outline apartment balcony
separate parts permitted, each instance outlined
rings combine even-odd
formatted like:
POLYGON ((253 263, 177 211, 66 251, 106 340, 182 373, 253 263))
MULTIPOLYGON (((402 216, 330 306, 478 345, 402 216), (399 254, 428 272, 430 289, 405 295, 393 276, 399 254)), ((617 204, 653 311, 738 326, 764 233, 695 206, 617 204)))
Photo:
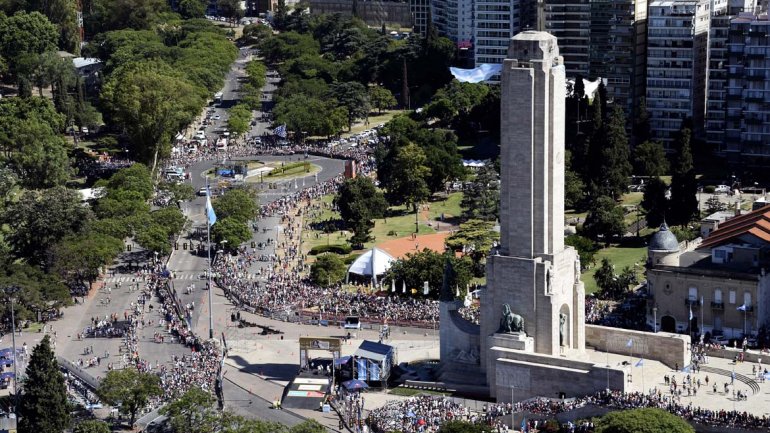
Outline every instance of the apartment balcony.
POLYGON ((720 301, 718 302, 716 301, 712 301, 711 304, 711 308, 714 310, 718 310, 723 311, 724 309, 724 302, 720 301))
POLYGON ((690 307, 696 307, 700 305, 699 300, 697 299, 693 299, 685 298, 685 306, 690 307))

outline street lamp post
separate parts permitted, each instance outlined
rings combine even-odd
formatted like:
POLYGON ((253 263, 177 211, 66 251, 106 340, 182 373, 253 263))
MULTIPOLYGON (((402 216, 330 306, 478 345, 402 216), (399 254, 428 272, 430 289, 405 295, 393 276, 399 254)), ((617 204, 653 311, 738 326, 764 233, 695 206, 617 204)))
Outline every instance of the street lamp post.
POLYGON ((18 423, 18 416, 17 412, 18 408, 18 390, 17 386, 18 380, 18 372, 17 367, 18 361, 18 357, 16 345, 16 332, 15 323, 14 300, 13 295, 21 289, 16 286, 9 286, 4 289, 5 294, 8 296, 10 304, 11 310, 12 334, 13 363, 14 375, 13 389, 14 397, 14 413, 16 414, 18 423))

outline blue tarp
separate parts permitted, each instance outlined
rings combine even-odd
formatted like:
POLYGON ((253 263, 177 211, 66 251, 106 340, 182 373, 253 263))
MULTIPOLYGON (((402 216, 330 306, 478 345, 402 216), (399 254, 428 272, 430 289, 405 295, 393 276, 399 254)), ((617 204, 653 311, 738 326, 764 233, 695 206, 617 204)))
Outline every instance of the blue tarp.
POLYGON ((458 81, 463 82, 477 83, 489 80, 489 79, 495 75, 500 74, 502 68, 502 64, 480 64, 479 66, 473 69, 465 69, 450 67, 450 72, 458 81))

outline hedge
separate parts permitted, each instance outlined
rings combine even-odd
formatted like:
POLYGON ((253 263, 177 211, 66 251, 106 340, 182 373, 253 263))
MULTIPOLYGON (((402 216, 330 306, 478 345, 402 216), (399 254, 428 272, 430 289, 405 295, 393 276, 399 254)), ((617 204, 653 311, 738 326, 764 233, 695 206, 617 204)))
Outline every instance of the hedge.
POLYGON ((321 245, 313 247, 309 252, 310 255, 317 255, 323 253, 330 252, 342 255, 350 254, 352 251, 352 246, 345 244, 332 244, 330 245, 321 245))

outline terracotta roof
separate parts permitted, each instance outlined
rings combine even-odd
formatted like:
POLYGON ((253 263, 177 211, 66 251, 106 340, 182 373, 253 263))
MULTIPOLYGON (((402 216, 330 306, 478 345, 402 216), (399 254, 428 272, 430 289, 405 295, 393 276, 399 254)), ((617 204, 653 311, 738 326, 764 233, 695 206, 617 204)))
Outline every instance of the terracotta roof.
POLYGON ((718 229, 711 233, 707 239, 698 248, 709 248, 732 240, 737 237, 749 234, 756 236, 766 242, 770 243, 770 208, 764 207, 749 213, 732 218, 719 225, 718 229))

